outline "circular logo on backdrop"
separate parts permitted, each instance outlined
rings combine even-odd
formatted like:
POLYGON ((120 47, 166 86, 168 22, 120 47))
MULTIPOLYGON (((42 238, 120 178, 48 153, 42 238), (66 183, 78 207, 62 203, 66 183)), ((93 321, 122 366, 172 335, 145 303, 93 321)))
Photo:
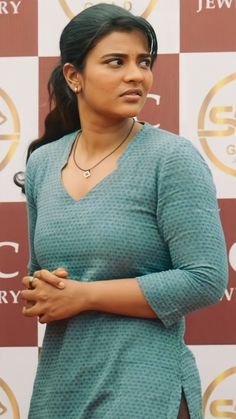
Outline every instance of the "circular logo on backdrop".
POLYGON ((234 243, 231 247, 229 253, 229 261, 231 266, 234 271, 236 271, 236 243, 234 243))
POLYGON ((20 123, 18 114, 15 106, 12 100, 5 91, 0 88, 0 170, 2 170, 9 162, 14 154, 16 149, 19 142, 20 130, 20 123))
POLYGON ((20 413, 18 404, 16 399, 12 391, 5 381, 3 381, 0 377, 0 416, 8 418, 16 419, 20 419, 20 413))
POLYGON ((235 391, 236 387, 236 366, 231 368, 230 368, 225 371, 217 377, 213 381, 208 387, 205 392, 203 398, 203 415, 205 419, 223 418, 221 417, 236 419, 236 395, 235 391))
POLYGON ((236 176, 236 103, 232 103, 232 97, 235 101, 236 93, 236 73, 233 73, 221 80, 214 86, 210 90, 204 100, 201 107, 198 120, 198 133, 201 144, 205 153, 215 166, 229 175, 236 176), (235 94, 232 93, 234 90, 235 94))
POLYGON ((129 1, 125 0, 101 1, 90 1, 80 0, 78 3, 78 0, 59 0, 59 2, 67 16, 71 19, 77 14, 83 10, 94 5, 101 3, 113 4, 122 7, 127 10, 131 12, 135 15, 139 15, 147 18, 152 12, 155 8, 158 0, 135 0, 129 1))

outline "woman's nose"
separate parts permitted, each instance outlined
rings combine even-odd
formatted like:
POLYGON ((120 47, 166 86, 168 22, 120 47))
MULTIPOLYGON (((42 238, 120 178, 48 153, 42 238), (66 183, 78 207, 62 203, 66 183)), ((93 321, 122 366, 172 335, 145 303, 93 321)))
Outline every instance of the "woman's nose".
POLYGON ((144 76, 142 69, 136 64, 131 63, 133 64, 128 65, 125 70, 124 76, 124 80, 127 81, 134 81, 139 82, 143 80, 144 76))

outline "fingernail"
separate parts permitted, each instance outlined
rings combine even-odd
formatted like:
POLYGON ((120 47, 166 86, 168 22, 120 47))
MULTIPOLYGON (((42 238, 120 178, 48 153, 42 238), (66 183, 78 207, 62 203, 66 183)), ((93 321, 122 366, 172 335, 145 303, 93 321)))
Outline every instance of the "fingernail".
POLYGON ((58 285, 58 286, 60 289, 64 289, 65 287, 65 286, 64 282, 60 282, 58 285))

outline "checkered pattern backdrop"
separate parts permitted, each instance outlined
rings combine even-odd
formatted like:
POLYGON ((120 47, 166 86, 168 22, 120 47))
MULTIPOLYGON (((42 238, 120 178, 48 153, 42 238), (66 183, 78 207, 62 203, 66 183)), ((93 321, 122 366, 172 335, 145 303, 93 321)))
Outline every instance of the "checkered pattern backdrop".
MULTIPOLYGON (((236 310, 236 149, 235 133, 236 127, 236 24, 236 0, 138 0, 134 1, 107 1, 121 6, 148 19, 157 31, 159 42, 159 55, 154 71, 155 80, 149 97, 140 118, 186 137, 198 148, 211 168, 216 185, 229 256, 229 283, 221 303, 188 316, 186 339, 196 357, 202 381, 204 418, 236 417, 235 409, 236 367, 236 332, 235 328, 236 310)), ((12 181, 14 173, 25 168, 25 157, 28 144, 42 132, 43 120, 48 108, 46 85, 49 74, 58 59, 58 40, 62 29, 73 15, 100 1, 68 0, 9 0, 0 2, 0 217, 1 223, 0 236, 0 415, 5 419, 26 419, 38 355, 44 332, 44 327, 21 315, 22 303, 19 298, 22 277, 25 273, 28 256, 25 198, 12 181)))

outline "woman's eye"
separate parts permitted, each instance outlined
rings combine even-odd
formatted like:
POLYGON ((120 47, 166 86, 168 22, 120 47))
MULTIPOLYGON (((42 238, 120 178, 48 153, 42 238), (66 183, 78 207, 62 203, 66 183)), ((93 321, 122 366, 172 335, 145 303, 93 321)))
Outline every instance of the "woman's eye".
MULTIPOLYGON (((123 60, 120 58, 114 58, 109 60, 105 63, 114 68, 118 68, 122 66, 124 64, 124 60, 123 60)), ((146 69, 151 67, 151 59, 147 58, 145 58, 140 61, 138 65, 142 68, 144 68, 146 69)))
POLYGON ((140 63, 141 67, 148 68, 152 67, 151 66, 151 60, 149 59, 144 59, 146 60, 142 60, 140 63))
POLYGON ((107 63, 112 66, 114 67, 118 67, 122 65, 122 63, 123 63, 121 59, 114 59, 107 62, 107 63))

